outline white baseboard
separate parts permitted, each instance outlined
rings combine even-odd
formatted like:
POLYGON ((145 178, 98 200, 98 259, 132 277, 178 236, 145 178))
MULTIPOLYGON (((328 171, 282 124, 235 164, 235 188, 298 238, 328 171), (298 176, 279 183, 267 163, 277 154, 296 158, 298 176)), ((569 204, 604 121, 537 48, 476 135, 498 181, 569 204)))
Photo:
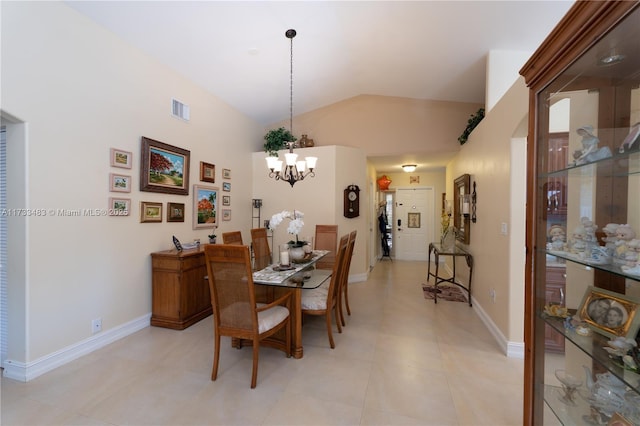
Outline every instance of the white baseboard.
POLYGON ((503 352, 510 358, 517 358, 524 359, 524 342, 512 342, 508 341, 500 330, 482 308, 475 298, 472 297, 472 302, 473 308, 487 328, 500 346, 503 352))
POLYGON ((4 369, 3 376, 12 379, 24 382, 27 382, 54 369, 92 352, 149 326, 151 314, 149 313, 122 325, 99 333, 77 343, 27 363, 9 360, 5 360, 3 367, 4 369))
POLYGON ((360 282, 364 282, 367 281, 368 277, 368 274, 366 273, 361 273, 363 274, 359 274, 349 275, 348 279, 348 283, 360 282))
MULTIPOLYGON (((503 352, 507 357, 512 358, 524 359, 524 342, 509 342, 490 317, 482 308, 476 299, 472 296, 472 306, 474 310, 478 315, 489 331, 495 339, 503 352)), ((445 268, 449 274, 453 274, 447 264, 445 268)))

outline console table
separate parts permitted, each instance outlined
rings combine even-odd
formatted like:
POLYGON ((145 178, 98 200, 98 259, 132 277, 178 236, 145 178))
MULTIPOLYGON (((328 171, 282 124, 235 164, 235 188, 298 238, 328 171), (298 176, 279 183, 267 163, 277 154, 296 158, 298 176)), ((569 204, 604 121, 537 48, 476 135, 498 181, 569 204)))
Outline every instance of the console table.
POLYGON ((473 259, 472 255, 460 248, 454 245, 453 247, 444 247, 439 243, 429 243, 427 282, 432 275, 434 278, 434 300, 437 304, 437 295, 438 291, 437 287, 439 283, 447 282, 455 285, 466 291, 468 295, 469 306, 472 306, 471 295, 471 288, 473 265, 473 259), (456 282, 456 257, 460 256, 464 257, 469 268, 469 273, 468 288, 456 282), (439 277, 439 256, 449 256, 453 258, 452 277, 448 278, 439 277), (435 273, 431 273, 431 264, 430 260, 432 251, 434 253, 435 267, 435 273))
POLYGON ((203 247, 181 251, 169 250, 151 253, 152 261, 152 313, 150 325, 180 330, 184 329, 212 314, 212 309, 209 286, 206 276, 207 272, 203 247))

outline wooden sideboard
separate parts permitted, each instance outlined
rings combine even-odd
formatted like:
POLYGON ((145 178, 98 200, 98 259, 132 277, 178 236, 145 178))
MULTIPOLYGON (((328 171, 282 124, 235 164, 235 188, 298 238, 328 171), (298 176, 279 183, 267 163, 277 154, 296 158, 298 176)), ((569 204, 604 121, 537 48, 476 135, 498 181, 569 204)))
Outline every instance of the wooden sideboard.
POLYGON ((207 272, 203 248, 179 251, 169 250, 152 253, 152 313, 150 325, 180 330, 184 329, 212 314, 212 309, 209 285, 206 278, 207 272))

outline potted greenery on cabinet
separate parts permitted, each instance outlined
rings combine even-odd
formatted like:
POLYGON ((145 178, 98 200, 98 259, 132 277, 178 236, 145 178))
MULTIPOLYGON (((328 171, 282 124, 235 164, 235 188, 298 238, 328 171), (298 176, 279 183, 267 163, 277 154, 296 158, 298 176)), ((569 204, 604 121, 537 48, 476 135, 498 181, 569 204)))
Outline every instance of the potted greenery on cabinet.
POLYGON ((287 148, 287 142, 295 142, 297 139, 291 132, 283 127, 279 127, 281 128, 269 130, 264 137, 265 142, 264 145, 264 150, 269 156, 273 156, 277 157, 279 150, 287 148))

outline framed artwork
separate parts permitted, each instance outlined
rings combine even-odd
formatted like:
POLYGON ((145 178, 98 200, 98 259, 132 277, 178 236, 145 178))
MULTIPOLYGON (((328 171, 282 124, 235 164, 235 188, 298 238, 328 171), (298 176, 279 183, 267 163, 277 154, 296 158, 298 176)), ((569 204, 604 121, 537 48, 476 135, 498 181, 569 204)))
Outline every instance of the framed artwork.
POLYGON ((218 188, 196 185, 194 185, 193 202, 193 229, 198 229, 215 228, 218 223, 217 212, 218 214, 218 188))
POLYGON ((413 213, 408 213, 408 228, 420 228, 421 226, 421 213, 417 212, 413 213))
POLYGON ((123 198, 111 197, 109 200, 109 206, 108 211, 110 216, 128 216, 130 211, 131 199, 127 198, 123 198))
POLYGON ((230 196, 228 195, 224 195, 222 198, 222 205, 225 206, 230 206, 230 196))
POLYGON ((110 185, 110 191, 113 192, 127 192, 127 193, 131 192, 131 176, 126 175, 122 175, 114 173, 110 173, 109 177, 110 185))
POLYGON ((132 153, 127 151, 119 150, 120 149, 110 148, 110 165, 113 167, 117 167, 131 169, 132 167, 132 153))
POLYGON ((625 295, 623 295, 605 289, 589 286, 586 291, 578 311, 580 318, 584 321, 595 331, 609 337, 616 337, 621 336, 634 339, 640 327, 640 301, 625 295))
POLYGON ((140 191, 188 195, 189 191, 189 173, 190 151, 173 146, 144 137, 142 139, 140 191))
POLYGON ((420 183, 420 176, 411 176, 409 177, 410 181, 410 184, 416 184, 420 183))
POLYGON ((231 210, 229 209, 223 209, 222 212, 222 220, 225 221, 230 221, 231 219, 231 210))
POLYGON ((162 222, 162 203, 154 202, 150 202, 142 201, 140 204, 141 217, 140 220, 141 223, 157 223, 162 222))
POLYGON ((206 182, 214 183, 215 181, 215 165, 208 163, 204 162, 200 162, 200 180, 206 182))
POLYGON ((231 184, 228 182, 223 182, 223 191, 228 192, 232 191, 231 190, 231 184))
POLYGON ((223 179, 231 179, 231 173, 230 169, 223 169, 222 174, 223 179))
POLYGON ((184 222, 185 218, 185 203, 179 203, 167 202, 167 222, 184 222))

